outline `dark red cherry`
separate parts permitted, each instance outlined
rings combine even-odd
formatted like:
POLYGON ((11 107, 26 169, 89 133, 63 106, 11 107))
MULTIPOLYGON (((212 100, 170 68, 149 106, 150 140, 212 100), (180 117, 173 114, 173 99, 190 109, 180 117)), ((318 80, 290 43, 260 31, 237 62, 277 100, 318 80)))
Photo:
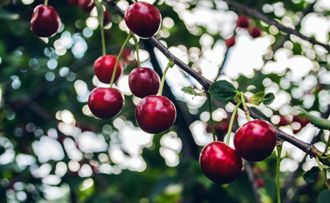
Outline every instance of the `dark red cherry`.
POLYGON ((300 123, 301 127, 302 128, 306 126, 310 121, 305 117, 302 115, 294 115, 293 118, 293 122, 297 122, 300 123))
POLYGON ((236 133, 234 139, 234 145, 237 153, 245 159, 249 161, 259 161, 263 160, 269 156, 273 152, 276 142, 276 137, 275 130, 273 126, 267 122, 262 120, 254 120, 248 122, 239 128, 236 133))
POLYGON ((168 129, 172 126, 175 121, 176 117, 176 109, 173 103, 167 98, 163 96, 147 96, 142 99, 138 104, 135 111, 136 120, 138 124, 141 129, 148 133, 152 133, 153 134, 162 132, 168 129))
POLYGON ((105 12, 104 10, 104 16, 103 20, 104 26, 108 25, 111 21, 111 17, 110 12, 106 10, 105 12))
POLYGON ((51 6, 41 5, 39 5, 34 9, 33 14, 31 20, 31 29, 34 34, 40 37, 50 37, 57 33, 59 31, 61 24, 61 20, 59 15, 55 9, 51 6))
POLYGON ((142 98, 146 96, 153 95, 157 94, 159 87, 160 83, 160 79, 156 72, 153 70, 149 68, 143 67, 138 67, 133 70, 129 75, 129 87, 132 93, 136 96, 142 98))
POLYGON ((260 29, 256 27, 254 27, 250 29, 249 32, 250 36, 254 38, 257 38, 261 36, 261 34, 262 34, 260 29))
POLYGON ((95 5, 93 1, 92 3, 92 0, 78 0, 78 6, 82 9, 87 12, 89 12, 93 9, 95 5))
POLYGON ((88 105, 90 109, 94 116, 104 119, 111 118, 119 114, 124 104, 124 98, 122 94, 118 89, 114 88, 108 88, 98 87, 93 90, 90 94, 88 102, 88 105))
POLYGON ((236 22, 238 28, 239 27, 244 28, 248 28, 250 23, 249 22, 249 18, 245 16, 239 16, 236 22))
POLYGON ((199 159, 202 171, 207 177, 213 181, 218 184, 224 184, 229 183, 233 181, 241 174, 242 168, 242 160, 240 156, 235 152, 236 151, 222 142, 217 141, 209 144, 205 146, 202 150, 200 154, 200 159, 199 159))
POLYGON ((136 2, 129 6, 126 12, 124 17, 127 27, 136 34, 141 37, 146 38, 152 37, 158 30, 160 26, 161 20, 161 15, 159 10, 154 6, 148 3, 144 2, 136 2))
MULTIPOLYGON (((93 64, 95 74, 100 81, 104 83, 110 83, 111 78, 114 70, 116 61, 117 61, 117 57, 112 55, 105 55, 100 57, 94 62, 94 66, 93 64)), ((115 80, 116 82, 122 73, 122 66, 119 62, 117 68, 115 78, 115 80)))
MULTIPOLYGON (((214 126, 215 134, 216 134, 219 141, 222 141, 228 130, 229 125, 229 121, 227 119, 223 119, 222 121, 215 123, 214 122, 214 126)), ((208 133, 212 133, 212 128, 210 124, 209 123, 206 127, 206 132, 208 133)))
POLYGON ((80 0, 68 0, 68 2, 69 4, 74 6, 78 5, 78 1, 80 0))
POLYGON ((278 125, 281 126, 286 126, 290 124, 291 123, 290 119, 286 116, 282 115, 280 115, 280 119, 278 125))
POLYGON ((235 37, 232 37, 228 39, 225 41, 226 46, 229 48, 235 45, 236 42, 235 37))

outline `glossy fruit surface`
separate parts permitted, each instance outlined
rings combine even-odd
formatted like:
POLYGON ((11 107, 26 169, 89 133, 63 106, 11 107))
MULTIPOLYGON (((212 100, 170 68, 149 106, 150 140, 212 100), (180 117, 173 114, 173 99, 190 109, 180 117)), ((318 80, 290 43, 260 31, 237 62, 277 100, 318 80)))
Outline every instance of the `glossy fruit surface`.
POLYGON ((249 18, 245 16, 239 16, 236 22, 238 28, 239 27, 244 28, 248 28, 250 24, 249 22, 249 18))
POLYGON ((158 91, 160 83, 160 79, 156 72, 153 70, 149 68, 143 67, 138 67, 133 70, 129 75, 129 87, 132 93, 136 96, 142 98, 146 96, 152 95, 156 95, 158 91))
POLYGON ((172 126, 175 121, 176 117, 176 109, 174 105, 171 100, 166 97, 162 96, 147 96, 140 101, 137 106, 135 112, 136 120, 138 124, 141 129, 148 133, 152 133, 153 134, 162 132, 168 129, 172 126))
POLYGON ((90 109, 94 116, 104 119, 111 118, 119 114, 124 104, 124 98, 122 94, 118 89, 114 88, 106 88, 98 87, 93 90, 90 94, 88 101, 88 105, 90 109))
POLYGON ((127 27, 136 34, 141 37, 146 38, 152 37, 158 30, 160 26, 161 20, 161 15, 159 10, 154 6, 148 3, 144 2, 136 2, 129 6, 126 12, 124 17, 127 27))
POLYGON ((39 5, 34 9, 33 14, 31 20, 31 29, 34 34, 40 37, 50 37, 57 33, 59 31, 61 24, 61 20, 56 10, 51 6, 41 5, 39 5))
POLYGON ((251 37, 256 38, 260 37, 261 35, 262 34, 260 29, 256 27, 253 27, 249 32, 251 37))
POLYGON ((229 48, 235 45, 236 42, 235 37, 232 37, 228 39, 225 41, 226 46, 229 48))
POLYGON ((229 183, 233 181, 241 174, 242 168, 242 160, 240 156, 236 153, 234 149, 230 148, 229 146, 222 142, 216 141, 218 142, 213 142, 205 146, 202 150, 200 156, 200 162, 201 168, 204 174, 210 179, 216 183, 220 184, 224 184, 229 183))
MULTIPOLYGON (((116 61, 117 61, 117 57, 112 55, 106 55, 99 57, 94 63, 93 68, 94 66, 94 72, 97 77, 101 82, 106 83, 110 83, 111 78, 114 70, 116 61)), ((122 65, 119 63, 117 68, 115 78, 115 80, 116 82, 122 73, 122 65)))
POLYGON ((93 1, 92 3, 92 0, 78 0, 78 6, 82 9, 87 12, 89 12, 93 9, 95 5, 93 1))
POLYGON ((276 142, 276 138, 275 129, 272 125, 265 121, 261 120, 254 120, 246 123, 238 129, 235 135, 234 140, 234 145, 237 153, 245 159, 249 161, 259 161, 263 160, 269 156, 273 152, 276 142))

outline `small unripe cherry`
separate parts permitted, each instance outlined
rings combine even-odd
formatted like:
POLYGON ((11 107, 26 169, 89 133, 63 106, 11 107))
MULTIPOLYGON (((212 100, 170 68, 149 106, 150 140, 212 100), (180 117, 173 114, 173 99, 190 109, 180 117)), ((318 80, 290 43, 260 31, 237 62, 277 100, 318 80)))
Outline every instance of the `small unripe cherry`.
POLYGON ((249 32, 250 36, 254 38, 256 38, 260 37, 262 33, 261 32, 260 28, 256 27, 254 27, 250 29, 249 32))
POLYGON ((108 88, 98 87, 93 90, 90 94, 88 101, 88 105, 90 109, 94 116, 99 117, 97 118, 107 119, 111 118, 119 114, 124 104, 124 98, 122 94, 118 89, 114 88, 108 88))
POLYGON ((218 184, 224 184, 229 183, 233 181, 241 174, 242 168, 242 160, 240 156, 236 152, 236 151, 224 143, 217 141, 209 144, 204 147, 201 152, 199 161, 203 172, 207 177, 213 181, 218 184))
POLYGON ((254 120, 246 123, 237 130, 235 134, 234 141, 234 145, 237 153, 245 159, 249 161, 259 161, 263 160, 269 156, 273 151, 275 147, 276 143, 276 138, 275 129, 272 125, 265 121, 261 120, 254 120))
POLYGON ((174 105, 171 100, 166 97, 162 96, 156 96, 152 95, 143 98, 138 104, 136 108, 135 113, 136 120, 140 128, 146 132, 154 134, 163 132, 163 131, 167 130, 172 126, 175 121, 176 117, 176 109, 174 105))
POLYGON ((237 27, 246 28, 248 28, 250 24, 249 22, 249 18, 245 16, 239 16, 236 22, 237 27))
POLYGON ((149 68, 143 67, 136 67, 129 75, 129 87, 132 93, 136 96, 142 98, 146 96, 152 95, 156 95, 158 91, 160 84, 160 79, 156 72, 153 70, 149 68))
MULTIPOLYGON (((111 78, 114 71, 115 66, 117 59, 117 57, 113 55, 104 55, 100 57, 94 62, 93 68, 94 66, 94 72, 97 77, 101 82, 106 83, 110 83, 111 78)), ((121 63, 118 63, 114 82, 115 80, 116 82, 121 75, 122 73, 122 67, 121 63)))
POLYGON ((126 12, 125 11, 125 15, 124 19, 127 26, 130 30, 139 36, 143 38, 148 38, 153 36, 158 30, 160 26, 161 20, 161 14, 159 10, 154 6, 151 4, 144 2, 136 2, 129 6, 126 12))
POLYGON ((57 33, 59 31, 61 24, 61 20, 59 15, 55 9, 54 7, 45 5, 39 5, 34 9, 33 14, 31 20, 31 29, 34 34, 40 37, 50 37, 57 33))
POLYGON ((235 37, 230 37, 232 38, 228 38, 225 42, 226 46, 229 48, 235 45, 236 41, 235 37))

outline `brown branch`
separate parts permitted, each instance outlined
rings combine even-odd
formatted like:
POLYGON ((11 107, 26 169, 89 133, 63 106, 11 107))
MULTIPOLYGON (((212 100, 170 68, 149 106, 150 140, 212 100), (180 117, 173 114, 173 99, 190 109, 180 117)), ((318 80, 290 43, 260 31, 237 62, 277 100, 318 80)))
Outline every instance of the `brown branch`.
POLYGON ((255 202, 257 203, 261 203, 261 199, 260 194, 258 190, 258 187, 255 180, 253 172, 251 163, 246 161, 245 164, 246 172, 248 176, 249 180, 251 183, 255 199, 255 202))
POLYGON ((322 43, 297 31, 297 30, 291 28, 283 25, 277 21, 269 18, 262 13, 245 5, 232 0, 222 0, 225 2, 231 7, 235 9, 243 12, 250 16, 254 17, 270 25, 272 25, 278 28, 279 30, 288 34, 292 34, 302 39, 311 43, 311 44, 318 45, 324 47, 328 52, 330 49, 330 45, 322 43))

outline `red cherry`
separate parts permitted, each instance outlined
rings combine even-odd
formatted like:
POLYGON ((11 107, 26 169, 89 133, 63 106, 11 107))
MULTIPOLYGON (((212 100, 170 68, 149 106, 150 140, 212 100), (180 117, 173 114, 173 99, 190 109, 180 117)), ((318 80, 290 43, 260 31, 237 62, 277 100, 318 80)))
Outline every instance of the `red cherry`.
POLYGON ((199 161, 200 161, 201 168, 204 174, 210 179, 216 183, 220 184, 224 184, 229 183, 233 181, 241 174, 242 168, 242 161, 241 157, 237 154, 235 150, 231 148, 222 142, 217 141, 209 144, 204 147, 201 152, 199 161))
POLYGON ((148 96, 143 98, 138 104, 135 111, 136 120, 140 128, 146 132, 154 134, 162 132, 168 129, 172 126, 175 121, 176 117, 176 109, 173 103, 167 98, 163 96, 155 96, 151 95, 153 96, 148 96))
POLYGON ((136 96, 142 98, 146 96, 153 95, 157 94, 160 84, 160 80, 159 77, 155 71, 149 68, 143 67, 138 67, 133 70, 129 75, 129 87, 132 93, 136 96))
POLYGON ((74 6, 78 5, 78 1, 80 0, 68 0, 68 2, 69 4, 74 6))
POLYGON ((260 29, 256 27, 252 27, 254 28, 250 29, 249 33, 251 37, 256 38, 260 37, 261 35, 262 34, 260 29))
POLYGON ((39 5, 34 9, 33 14, 31 20, 31 29, 34 34, 40 37, 50 37, 52 36, 59 31, 61 23, 61 20, 59 15, 53 6, 39 5))
POLYGON ((239 16, 236 22, 238 28, 239 27, 244 28, 248 28, 249 26, 249 18, 245 16, 239 16))
MULTIPOLYGON (((225 135, 226 135, 229 125, 229 121, 227 119, 223 119, 223 120, 219 122, 214 124, 215 132, 216 136, 217 134, 218 140, 222 141, 223 140, 225 135)), ((208 133, 212 133, 212 129, 211 125, 208 124, 206 127, 206 132, 208 133)))
POLYGON ((305 117, 301 115, 294 115, 293 118, 293 122, 297 122, 300 123, 301 127, 302 128, 306 126, 309 122, 309 120, 305 117))
POLYGON ((258 177, 255 181, 258 188, 264 187, 265 185, 265 181, 263 179, 259 178, 258 177))
POLYGON ((229 48, 235 45, 236 42, 235 37, 232 37, 228 39, 225 41, 226 46, 229 48))
POLYGON ((122 94, 118 89, 114 88, 104 88, 98 87, 100 88, 95 88, 91 93, 89 97, 88 104, 89 107, 94 116, 104 119, 111 118, 119 114, 123 106, 124 102, 124 98, 122 94))
POLYGON ((280 118, 280 120, 278 124, 280 126, 286 126, 290 124, 291 123, 288 117, 286 116, 281 115, 280 118))
POLYGON ((105 12, 104 10, 104 16, 103 20, 104 26, 108 25, 111 21, 111 17, 110 12, 106 10, 105 12))
POLYGON ((161 20, 161 15, 159 10, 154 6, 148 3, 144 2, 136 2, 129 6, 126 12, 124 17, 127 27, 136 34, 141 37, 146 38, 152 37, 158 30, 160 26, 161 20))
POLYGON ((274 127, 269 123, 262 120, 254 120, 245 124, 238 129, 235 135, 234 140, 234 145, 237 152, 240 155, 245 159, 249 161, 260 161, 264 159, 269 156, 272 152, 275 146, 276 142, 276 136, 274 127))
POLYGON ((93 9, 95 5, 94 2, 93 2, 90 0, 78 0, 78 6, 82 9, 87 12, 89 12, 93 9))
MULTIPOLYGON (((95 74, 100 81, 104 83, 110 83, 111 78, 115 67, 116 60, 117 60, 116 56, 110 55, 105 55, 100 57, 94 62, 94 66, 93 64, 95 74)), ((120 63, 118 63, 118 67, 117 68, 115 78, 115 80, 116 82, 122 73, 122 67, 120 63)))

